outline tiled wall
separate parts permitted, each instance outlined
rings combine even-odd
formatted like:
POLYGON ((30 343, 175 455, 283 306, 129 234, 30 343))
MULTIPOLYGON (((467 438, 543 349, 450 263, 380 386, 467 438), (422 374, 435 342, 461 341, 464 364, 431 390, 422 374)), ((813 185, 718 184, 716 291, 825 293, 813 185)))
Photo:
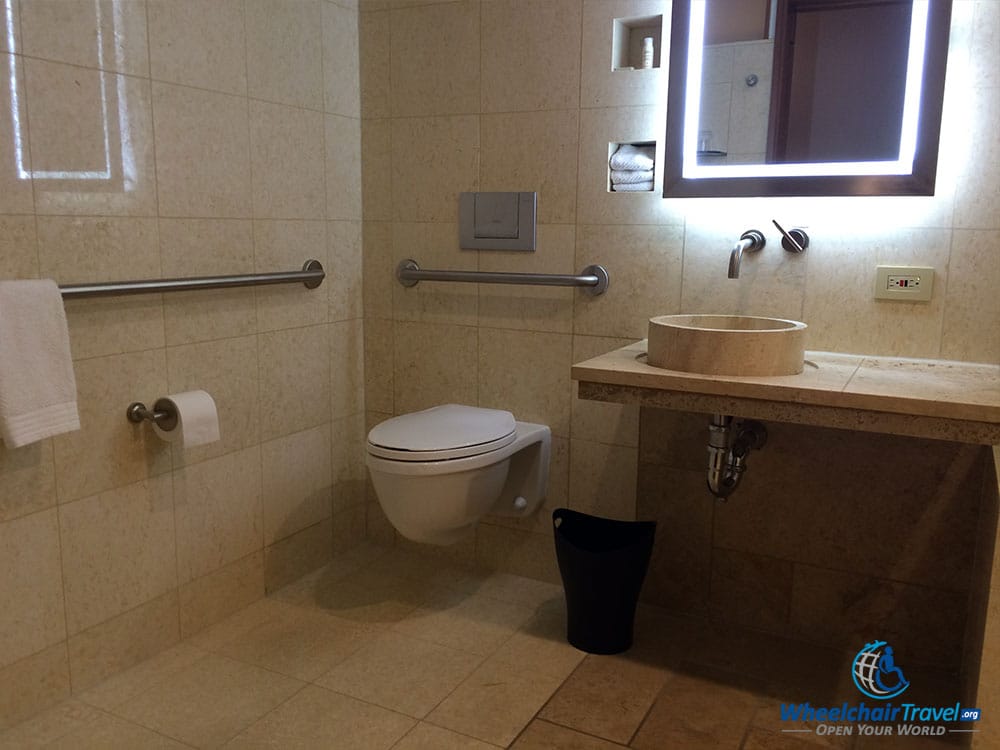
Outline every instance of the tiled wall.
POLYGON ((308 257, 320 259, 330 274, 320 289, 277 287, 67 302, 83 430, 17 450, 0 451, 0 727, 168 646, 317 564, 364 535, 363 436, 360 126, 356 1, 256 0, 13 0, 0 46, 0 278, 52 277, 61 282, 297 270, 308 257), (187 451, 163 442, 123 418, 129 402, 202 387, 216 397, 221 421, 222 441, 187 451))
MULTIPOLYGON (((657 0, 458 0, 454 2, 363 0, 360 8, 367 422, 449 401, 510 409, 518 418, 550 424, 555 447, 547 508, 562 505, 623 518, 634 517, 639 444, 637 410, 578 400, 569 374, 570 364, 643 337, 650 316, 684 311, 775 315, 807 321, 812 349, 1000 362, 1000 296, 989 291, 1000 282, 1000 139, 994 124, 1000 100, 999 4, 990 0, 956 0, 937 195, 925 197, 664 200, 655 193, 617 194, 607 192, 607 155, 610 142, 663 141, 665 70, 612 71, 612 21, 663 15, 668 39, 670 3, 657 0), (457 193, 478 190, 538 190, 538 251, 532 254, 462 251, 457 242, 457 193), (406 290, 393 280, 393 268, 403 258, 415 258, 423 267, 573 273, 592 263, 603 263, 611 275, 611 288, 602 298, 567 289, 424 283, 406 290), (872 277, 877 262, 936 266, 934 298, 927 306, 872 300, 872 277), (765 231, 769 247, 745 261, 739 281, 724 278, 733 240, 751 226, 765 231), (808 228, 813 244, 801 257, 782 251, 770 219, 808 228)), ((533 521, 515 524, 495 518, 480 526, 475 539, 448 554, 545 578, 556 578, 546 509, 533 521)), ((392 532, 372 503, 368 534, 391 539, 392 532)))

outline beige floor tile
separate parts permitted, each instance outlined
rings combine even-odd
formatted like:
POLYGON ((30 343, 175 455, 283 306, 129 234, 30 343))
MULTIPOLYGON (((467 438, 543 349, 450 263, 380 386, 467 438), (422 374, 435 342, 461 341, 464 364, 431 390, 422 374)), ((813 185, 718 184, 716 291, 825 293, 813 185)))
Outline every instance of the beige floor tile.
POLYGON ((408 717, 314 686, 308 686, 295 696, 262 718, 227 744, 226 748, 280 748, 284 750, 325 750, 329 748, 349 748, 353 750, 381 750, 389 748, 413 726, 414 721, 408 717))
POLYGON ((614 743, 540 720, 535 720, 528 726, 511 747, 512 750, 613 750, 625 746, 614 743))
POLYGON ((491 750, 497 746, 429 724, 421 722, 415 727, 401 740, 391 750, 491 750))
MULTIPOLYGON (((765 698, 749 688, 732 686, 721 673, 713 673, 711 678, 686 674, 677 676, 668 683, 660 694, 631 745, 635 750, 659 750, 665 747, 682 747, 692 750, 739 747, 751 720, 765 698), (726 707, 722 711, 711 707, 726 707)), ((729 682, 744 680, 729 678, 729 682)))
POLYGON ((210 653, 185 670, 115 709, 115 714, 193 746, 201 748, 218 747, 292 695, 304 685, 299 681, 210 653))
POLYGON ((63 737, 46 747, 52 750, 107 750, 111 748, 140 748, 144 750, 183 750, 189 746, 146 728, 113 716, 105 714, 86 726, 63 737))
POLYGON ((540 672, 528 672, 491 658, 485 662, 428 716, 428 722, 504 747, 508 746, 534 717, 558 686, 560 680, 540 672))
POLYGON ((316 681, 319 685, 418 718, 423 718, 462 682, 482 662, 482 657, 395 633, 389 632, 371 641, 351 656, 316 681))
POLYGON ((523 626, 495 652, 493 658, 527 671, 537 670, 561 679, 567 678, 587 655, 569 644, 566 639, 566 617, 564 612, 552 612, 547 608, 541 613, 536 615, 523 626))
POLYGON ((430 599, 421 607, 392 627, 397 632, 453 648, 485 656, 492 654, 532 616, 532 610, 522 605, 513 604, 477 594, 469 595, 458 592, 446 592, 430 599))
POLYGON ((108 679, 78 696, 80 700, 95 707, 110 710, 187 668, 204 656, 205 652, 182 642, 135 666, 108 679))
POLYGON ((272 600, 267 600, 255 622, 215 649, 221 655, 306 681, 312 681, 348 657, 375 636, 370 630, 322 612, 272 600))
POLYGON ((855 738, 851 736, 840 737, 818 736, 814 734, 798 733, 783 733, 779 731, 770 731, 756 727, 751 727, 747 733, 740 750, 816 750, 820 748, 850 748, 855 738))
POLYGON ((588 655, 540 713, 540 718, 616 742, 627 743, 639 726, 663 685, 670 677, 671 672, 620 656, 600 656, 588 655))
POLYGON ((44 711, 4 732, 0 732, 0 750, 21 750, 25 748, 45 747, 65 736, 81 729, 100 718, 104 714, 93 707, 75 699, 68 699, 49 709, 44 711))
POLYGON ((536 608, 556 600, 563 600, 563 591, 561 586, 546 582, 521 576, 500 572, 490 574, 475 583, 474 592, 480 595, 487 596, 504 601, 529 607, 536 608))

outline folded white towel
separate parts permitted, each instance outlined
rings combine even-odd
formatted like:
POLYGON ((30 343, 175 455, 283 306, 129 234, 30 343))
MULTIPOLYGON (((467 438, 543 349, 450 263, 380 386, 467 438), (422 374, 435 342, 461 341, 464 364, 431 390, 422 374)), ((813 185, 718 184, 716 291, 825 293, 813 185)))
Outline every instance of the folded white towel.
POLYGON ((648 181, 634 183, 613 185, 613 190, 616 192, 633 192, 652 191, 654 188, 654 182, 650 180, 648 181))
POLYGON ((76 398, 76 387, 72 363, 66 318, 61 294, 55 282, 50 280, 0 281, 0 435, 9 450, 64 432, 80 429, 76 398))
POLYGON ((653 170, 611 170, 611 182, 616 185, 652 181, 654 180, 654 174, 653 170))
POLYGON ((655 146, 634 146, 630 144, 622 144, 612 156, 609 163, 612 170, 651 170, 654 166, 655 146))

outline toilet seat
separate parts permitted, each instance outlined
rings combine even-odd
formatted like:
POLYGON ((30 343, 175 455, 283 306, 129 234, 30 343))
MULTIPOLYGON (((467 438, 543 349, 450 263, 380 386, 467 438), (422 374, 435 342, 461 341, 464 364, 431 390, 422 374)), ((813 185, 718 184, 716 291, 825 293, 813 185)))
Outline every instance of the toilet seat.
POLYGON ((367 448, 370 455, 397 461, 444 461, 486 454, 509 446, 516 438, 516 425, 513 415, 506 411, 448 404, 390 419, 374 427, 368 435, 367 448))

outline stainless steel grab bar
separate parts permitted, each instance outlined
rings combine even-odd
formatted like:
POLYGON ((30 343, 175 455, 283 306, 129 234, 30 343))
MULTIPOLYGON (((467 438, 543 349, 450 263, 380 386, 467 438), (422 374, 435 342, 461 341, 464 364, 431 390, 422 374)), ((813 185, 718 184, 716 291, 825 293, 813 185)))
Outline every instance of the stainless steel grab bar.
POLYGON ((139 280, 86 284, 60 285, 60 290, 64 299, 88 298, 118 295, 127 295, 200 289, 219 289, 248 286, 303 282, 307 289, 313 289, 319 286, 325 278, 325 272, 322 265, 319 261, 311 259, 305 262, 301 271, 203 277, 139 280))
POLYGON ((400 261, 396 269, 396 277, 400 284, 406 287, 411 287, 422 281, 434 281, 482 283, 585 287, 588 292, 593 295, 603 294, 609 286, 609 277, 606 269, 599 265, 589 265, 578 275, 471 271, 458 271, 423 269, 412 259, 400 261))

